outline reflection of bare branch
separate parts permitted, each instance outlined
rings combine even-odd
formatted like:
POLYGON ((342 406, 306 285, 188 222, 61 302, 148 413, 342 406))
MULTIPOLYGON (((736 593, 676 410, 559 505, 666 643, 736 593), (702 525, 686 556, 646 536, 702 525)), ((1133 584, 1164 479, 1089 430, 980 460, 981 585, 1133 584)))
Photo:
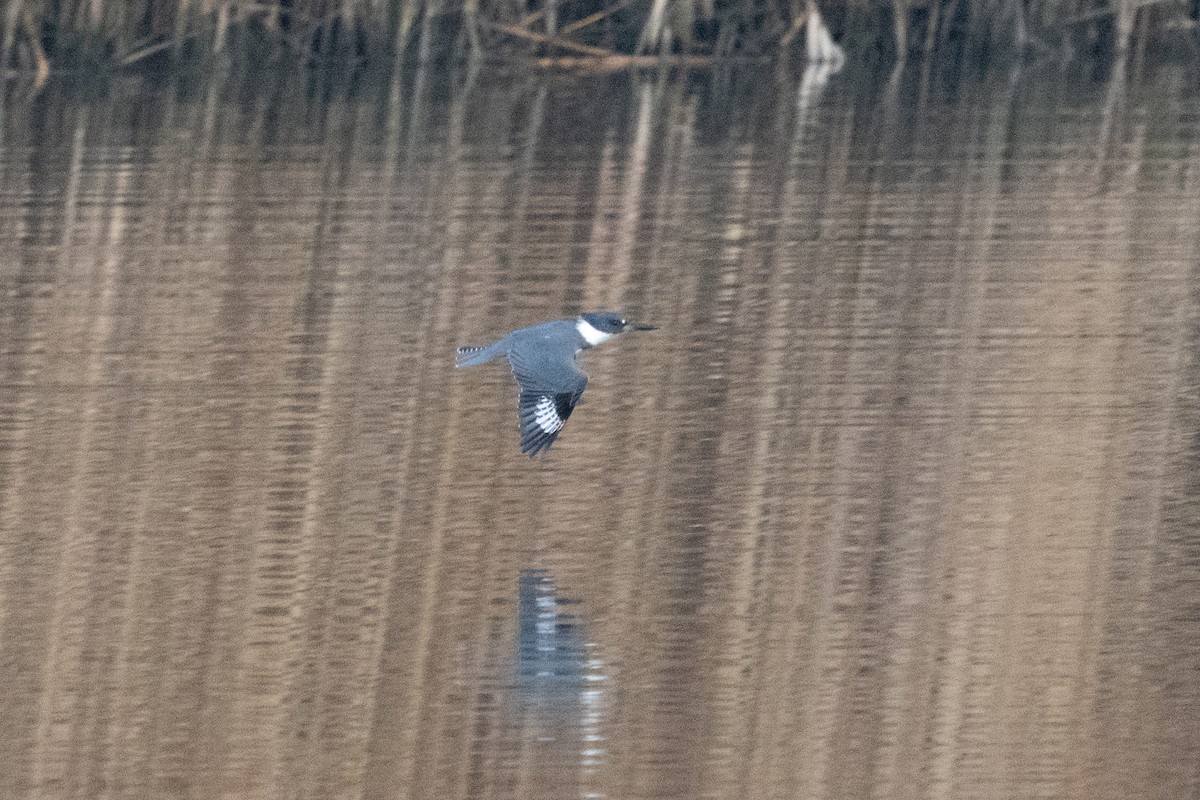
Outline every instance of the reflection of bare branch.
POLYGON ((801 136, 798 129, 803 129, 811 122, 822 93, 830 78, 836 71, 832 65, 827 63, 811 63, 805 66, 797 92, 797 137, 801 136))
POLYGON ((1114 131, 1124 105, 1127 79, 1127 52, 1121 51, 1113 65, 1105 95, 1105 101, 1100 113, 1100 128, 1097 138, 1095 168, 1095 176, 1098 187, 1112 155, 1114 131))
POLYGON ((651 161, 650 155, 660 108, 654 86, 647 80, 640 86, 637 119, 634 137, 628 152, 628 161, 624 172, 619 231, 606 286, 606 306, 613 307, 618 304, 620 289, 627 285, 631 273, 641 220, 642 205, 645 197, 644 186, 651 161))

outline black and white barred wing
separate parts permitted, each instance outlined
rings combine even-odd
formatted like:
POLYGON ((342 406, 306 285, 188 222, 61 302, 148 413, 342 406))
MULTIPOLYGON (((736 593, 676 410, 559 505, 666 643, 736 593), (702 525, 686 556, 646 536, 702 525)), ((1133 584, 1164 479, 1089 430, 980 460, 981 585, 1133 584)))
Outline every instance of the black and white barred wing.
POLYGON ((587 384, 587 376, 575 366, 575 354, 573 346, 560 353, 547 353, 544 346, 537 350, 535 364, 532 352, 526 352, 526 348, 516 346, 509 351, 509 359, 520 389, 518 406, 521 450, 532 457, 546 451, 555 440, 578 402, 587 384))
POLYGON ((578 401, 580 393, 572 394, 565 393, 551 394, 521 391, 519 403, 521 445, 522 451, 532 457, 546 451, 555 440, 578 401))

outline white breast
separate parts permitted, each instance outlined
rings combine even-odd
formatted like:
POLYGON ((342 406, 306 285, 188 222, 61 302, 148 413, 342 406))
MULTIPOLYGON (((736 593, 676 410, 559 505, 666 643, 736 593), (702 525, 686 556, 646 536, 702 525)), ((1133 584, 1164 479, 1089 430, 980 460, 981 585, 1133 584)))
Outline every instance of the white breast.
POLYGON ((606 333, 599 330, 583 319, 577 319, 576 324, 577 330, 590 346, 596 346, 605 342, 612 338, 615 334, 606 333))

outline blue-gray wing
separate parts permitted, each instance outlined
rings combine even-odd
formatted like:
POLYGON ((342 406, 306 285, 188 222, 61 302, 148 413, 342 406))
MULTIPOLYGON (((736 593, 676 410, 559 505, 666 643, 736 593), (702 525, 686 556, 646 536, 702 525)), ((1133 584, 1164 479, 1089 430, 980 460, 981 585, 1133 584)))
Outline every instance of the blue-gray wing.
POLYGON ((532 457, 547 450, 555 440, 586 387, 588 378, 576 365, 576 346, 574 341, 559 344, 553 337, 538 336, 521 339, 510 346, 508 357, 519 388, 519 422, 522 451, 532 457))

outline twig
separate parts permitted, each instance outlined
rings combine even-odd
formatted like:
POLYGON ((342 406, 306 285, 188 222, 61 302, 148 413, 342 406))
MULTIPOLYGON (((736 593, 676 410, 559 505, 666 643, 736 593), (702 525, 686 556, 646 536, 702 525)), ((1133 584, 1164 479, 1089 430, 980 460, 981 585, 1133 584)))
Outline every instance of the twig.
POLYGON ((543 7, 543 8, 529 13, 519 21, 518 26, 522 28, 527 28, 529 27, 543 16, 547 8, 543 7))
POLYGON ((717 56, 677 54, 657 55, 632 55, 613 53, 603 57, 583 57, 573 56, 545 57, 537 59, 537 65, 544 68, 557 69, 578 70, 590 72, 612 72, 635 69, 670 67, 671 68, 706 68, 719 65, 734 64, 763 63, 770 60, 764 57, 752 58, 725 58, 717 56))
POLYGON ((606 9, 596 12, 568 25, 563 27, 559 32, 560 37, 568 35, 593 24, 616 12, 628 7, 640 0, 622 0, 606 9))
MULTIPOLYGON (((164 50, 184 43, 201 35, 205 31, 197 29, 176 39, 169 37, 163 40, 137 48, 115 59, 117 64, 122 67, 129 66, 164 50)), ((276 7, 258 2, 239 6, 237 10, 239 15, 235 20, 226 19, 222 20, 220 15, 229 6, 222 6, 218 13, 215 53, 222 48, 227 29, 234 22, 243 22, 256 14, 267 15, 276 7)), ((282 15, 290 16, 299 23, 303 17, 306 22, 312 18, 290 9, 279 9, 282 15)), ((300 50, 301 44, 277 28, 276 33, 282 41, 300 50)), ((140 41, 147 42, 149 38, 140 41)))
POLYGON ((176 43, 171 37, 151 45, 144 47, 118 59, 117 64, 122 67, 128 66, 164 50, 168 49, 176 43))
POLYGON ((553 37, 528 31, 514 26, 484 20, 480 20, 481 24, 493 30, 512 36, 549 45, 595 57, 602 58, 621 55, 610 50, 582 44, 557 37, 553 37))
POLYGON ((808 18, 808 11, 801 11, 793 20, 790 27, 779 40, 779 50, 786 50, 792 43, 803 27, 808 18))
POLYGON ((1068 27, 1111 16, 1118 10, 1112 7, 1100 7, 1066 18, 1061 19, 1057 24, 1062 27, 1068 27))

